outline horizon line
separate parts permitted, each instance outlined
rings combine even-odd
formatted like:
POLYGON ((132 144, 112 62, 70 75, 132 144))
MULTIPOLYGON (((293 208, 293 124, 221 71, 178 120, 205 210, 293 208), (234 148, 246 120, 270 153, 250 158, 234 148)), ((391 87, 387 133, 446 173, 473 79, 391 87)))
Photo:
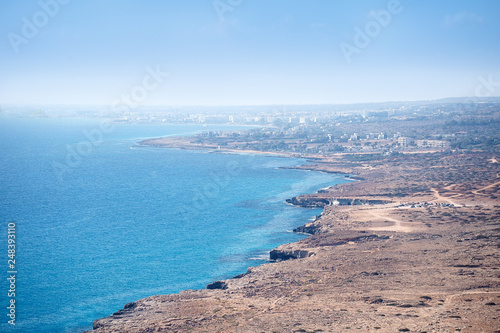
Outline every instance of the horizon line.
MULTIPOLYGON (((333 103, 294 103, 296 104, 284 103, 258 104, 149 104, 139 105, 133 109, 136 109, 151 107, 167 107, 171 108, 200 107, 272 107, 295 106, 340 106, 359 105, 376 104, 399 103, 437 102, 447 100, 465 100, 474 102, 478 101, 494 99, 500 99, 500 95, 498 96, 493 96, 479 97, 475 96, 455 97, 446 97, 435 99, 409 100, 393 100, 374 102, 333 103)), ((54 103, 0 103, 0 107, 5 106, 39 107, 41 106, 60 107, 114 107, 110 104, 82 104, 62 103, 58 104, 54 103)))

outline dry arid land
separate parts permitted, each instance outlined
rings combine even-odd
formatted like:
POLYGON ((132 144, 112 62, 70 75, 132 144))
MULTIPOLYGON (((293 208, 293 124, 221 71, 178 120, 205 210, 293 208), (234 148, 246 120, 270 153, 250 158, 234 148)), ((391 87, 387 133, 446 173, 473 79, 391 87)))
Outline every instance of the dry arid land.
MULTIPOLYGON (((289 202, 306 207, 324 206, 323 213, 314 221, 295 229, 312 235, 296 243, 283 245, 269 253, 274 262, 250 269, 241 276, 212 284, 209 289, 184 291, 178 294, 152 296, 129 304, 109 317, 94 321, 94 332, 301 332, 500 332, 500 171, 499 156, 491 152, 437 152, 387 156, 371 161, 356 161, 346 155, 314 156, 312 163, 301 167, 305 169, 353 175, 357 180, 311 194, 290 198, 289 202)), ((186 140, 171 138, 144 144, 165 147, 208 149, 186 144, 186 140)))

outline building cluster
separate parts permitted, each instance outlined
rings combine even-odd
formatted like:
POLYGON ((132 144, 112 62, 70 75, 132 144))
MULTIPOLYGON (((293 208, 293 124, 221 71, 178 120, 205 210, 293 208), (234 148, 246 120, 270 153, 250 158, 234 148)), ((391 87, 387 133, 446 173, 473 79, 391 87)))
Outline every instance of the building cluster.
POLYGON ((448 148, 450 145, 449 141, 441 140, 429 140, 425 139, 419 140, 413 140, 412 138, 406 137, 397 137, 397 142, 400 147, 406 147, 415 146, 419 148, 448 148))

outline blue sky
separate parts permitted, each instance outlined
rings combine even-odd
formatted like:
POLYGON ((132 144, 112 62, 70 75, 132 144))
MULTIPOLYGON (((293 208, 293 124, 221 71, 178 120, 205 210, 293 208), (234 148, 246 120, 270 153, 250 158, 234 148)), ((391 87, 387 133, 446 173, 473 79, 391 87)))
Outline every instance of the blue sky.
MULTIPOLYGON (((346 103, 434 99, 448 97, 474 96, 481 77, 500 81, 500 1, 420 0, 349 1, 345 0, 152 0, 139 1, 98 0, 0 0, 0 104, 109 104, 141 87, 149 69, 157 68, 170 74, 140 97, 140 105, 229 105, 346 103), (366 32, 371 27, 368 46, 355 41, 356 30, 366 32), (390 14, 390 20, 382 25, 370 15, 371 11, 390 14), (345 57, 341 45, 356 47, 356 52, 345 57), (24 27, 31 24, 35 25, 36 33, 24 27), (389 7, 399 9, 391 14, 389 7)), ((500 95, 500 86, 495 86, 494 95, 500 95)))

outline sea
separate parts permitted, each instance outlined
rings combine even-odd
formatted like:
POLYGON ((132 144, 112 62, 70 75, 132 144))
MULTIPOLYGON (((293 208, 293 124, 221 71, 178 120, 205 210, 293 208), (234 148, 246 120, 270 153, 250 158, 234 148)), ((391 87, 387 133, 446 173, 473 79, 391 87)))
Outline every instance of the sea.
POLYGON ((152 137, 193 135, 206 131, 243 129, 228 125, 125 124, 111 124, 99 119, 19 118, 0 116, 0 332, 73 333, 91 329, 94 320, 108 316, 130 302, 153 295, 175 293, 188 289, 200 289, 214 281, 245 273, 248 267, 268 263, 269 251, 281 244, 297 241, 306 236, 293 233, 292 229, 306 223, 320 213, 321 209, 305 209, 285 204, 286 199, 347 181, 344 177, 324 173, 287 169, 307 162, 307 160, 250 154, 224 154, 215 152, 146 147, 137 144, 141 140, 152 137))

